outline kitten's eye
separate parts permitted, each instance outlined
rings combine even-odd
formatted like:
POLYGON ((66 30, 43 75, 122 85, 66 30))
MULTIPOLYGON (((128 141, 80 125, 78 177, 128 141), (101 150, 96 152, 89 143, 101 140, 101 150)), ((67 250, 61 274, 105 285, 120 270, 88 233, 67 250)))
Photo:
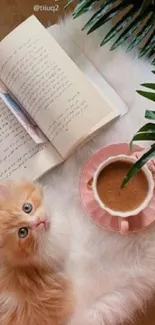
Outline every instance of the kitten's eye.
POLYGON ((33 208, 31 203, 28 202, 24 204, 23 207, 23 211, 28 214, 32 211, 33 208))
POLYGON ((28 234, 28 228, 24 227, 22 228, 20 228, 18 232, 18 236, 21 238, 25 238, 28 234))

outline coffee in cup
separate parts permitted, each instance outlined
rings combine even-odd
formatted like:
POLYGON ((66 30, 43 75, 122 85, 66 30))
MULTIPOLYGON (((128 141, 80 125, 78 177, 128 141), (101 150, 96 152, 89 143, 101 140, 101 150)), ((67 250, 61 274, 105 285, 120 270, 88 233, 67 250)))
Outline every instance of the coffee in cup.
POLYGON ((146 208, 153 195, 154 183, 152 175, 150 171, 147 166, 143 166, 141 170, 132 178, 124 188, 121 188, 122 181, 132 166, 137 160, 134 156, 120 155, 119 156, 111 157, 102 163, 101 163, 93 177, 92 189, 94 193, 95 198, 98 202, 101 208, 102 208, 112 215, 123 218, 138 214, 144 209, 146 208))
POLYGON ((133 164, 129 162, 120 161, 112 162, 102 170, 98 176, 97 183, 97 189, 98 195, 101 201, 109 208, 116 211, 123 211, 121 212, 131 211, 139 207, 145 199, 147 195, 148 191, 148 182, 143 170, 139 171, 124 188, 121 188, 122 181, 128 172, 131 168, 133 164))

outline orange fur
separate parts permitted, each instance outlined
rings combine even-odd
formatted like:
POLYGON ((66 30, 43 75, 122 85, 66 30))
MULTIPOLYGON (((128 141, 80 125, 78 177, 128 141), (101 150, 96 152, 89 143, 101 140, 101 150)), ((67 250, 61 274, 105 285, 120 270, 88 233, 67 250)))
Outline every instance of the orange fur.
POLYGON ((52 261, 49 262, 49 258, 45 251, 49 233, 49 222, 44 209, 43 200, 43 193, 42 188, 38 185, 23 181, 18 183, 12 182, 0 185, 0 277, 0 325, 52 325, 57 325, 64 324, 71 311, 71 298, 69 284, 68 280, 58 273, 52 261), (25 202, 31 203, 33 207, 32 213, 27 214, 23 212, 22 207, 25 202), (29 231, 26 238, 19 238, 18 230, 23 227, 28 227, 29 231), (38 220, 46 221, 47 227, 36 227, 38 220))

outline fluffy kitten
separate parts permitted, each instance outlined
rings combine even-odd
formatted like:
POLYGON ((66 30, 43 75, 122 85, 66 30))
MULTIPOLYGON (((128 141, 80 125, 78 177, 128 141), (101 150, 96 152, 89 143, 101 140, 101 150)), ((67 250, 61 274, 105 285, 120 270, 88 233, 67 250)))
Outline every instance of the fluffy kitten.
POLYGON ((71 310, 71 304, 69 290, 69 282, 56 271, 55 263, 48 254, 48 246, 50 234, 50 226, 49 221, 44 209, 43 200, 43 193, 41 187, 27 182, 20 182, 18 183, 11 182, 0 185, 0 325, 53 325, 57 325, 64 324, 71 310))

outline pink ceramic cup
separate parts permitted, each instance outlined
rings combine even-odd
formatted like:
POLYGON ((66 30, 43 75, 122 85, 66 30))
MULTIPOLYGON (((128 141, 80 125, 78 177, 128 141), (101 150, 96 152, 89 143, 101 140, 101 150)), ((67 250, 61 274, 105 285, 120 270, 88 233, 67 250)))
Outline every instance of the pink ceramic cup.
POLYGON ((154 188, 154 182, 152 174, 147 165, 143 166, 142 169, 145 175, 148 182, 148 191, 146 196, 143 202, 136 209, 123 212, 121 211, 116 211, 106 206, 101 200, 98 194, 97 187, 97 181, 100 174, 103 169, 113 162, 122 161, 131 163, 135 163, 137 161, 136 157, 132 156, 122 155, 117 155, 119 156, 114 156, 109 158, 99 165, 93 177, 92 188, 95 199, 98 203, 100 207, 106 211, 111 215, 115 217, 118 217, 119 219, 120 233, 124 233, 128 232, 129 228, 129 217, 133 216, 138 214, 145 209, 148 205, 153 196, 154 188))

